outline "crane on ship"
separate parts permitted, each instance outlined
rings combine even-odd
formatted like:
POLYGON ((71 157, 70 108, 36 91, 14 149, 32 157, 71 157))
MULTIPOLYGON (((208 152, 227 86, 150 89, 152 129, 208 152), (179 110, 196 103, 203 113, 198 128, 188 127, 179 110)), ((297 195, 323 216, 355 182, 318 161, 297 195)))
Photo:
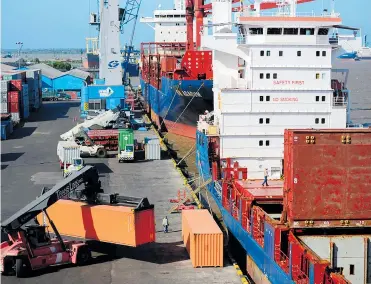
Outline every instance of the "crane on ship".
POLYGON ((126 0, 125 7, 120 9, 119 0, 98 0, 98 12, 90 14, 90 24, 97 27, 99 34, 99 78, 104 79, 106 85, 119 85, 126 81, 127 73, 127 68, 133 48, 133 40, 135 32, 136 22, 139 10, 142 0, 126 0), (120 44, 120 34, 123 34, 126 26, 129 22, 133 22, 133 27, 130 35, 128 48, 125 53, 122 68, 120 62, 121 53, 120 44))
POLYGON ((127 45, 126 46, 124 54, 124 58, 122 68, 123 66, 123 81, 124 85, 129 85, 128 71, 128 67, 130 62, 130 58, 133 52, 133 42, 135 31, 138 15, 142 0, 127 0, 126 5, 124 9, 124 13, 121 19, 120 25, 120 29, 123 34, 124 32, 124 26, 133 21, 133 25, 129 41, 129 44, 127 45))

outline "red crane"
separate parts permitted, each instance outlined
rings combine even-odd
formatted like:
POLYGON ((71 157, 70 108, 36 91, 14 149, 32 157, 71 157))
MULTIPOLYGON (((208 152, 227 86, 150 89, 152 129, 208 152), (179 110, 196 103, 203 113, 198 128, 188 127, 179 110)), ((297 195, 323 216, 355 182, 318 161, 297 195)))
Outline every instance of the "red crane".
MULTIPOLYGON (((212 7, 212 3, 204 4, 205 0, 186 0, 186 12, 187 34, 187 50, 194 50, 193 27, 194 16, 196 19, 196 49, 200 48, 201 42, 201 29, 203 25, 203 19, 207 14, 211 13, 212 7)), ((264 2, 260 4, 260 9, 263 10, 278 8, 278 1, 273 1, 271 2, 264 2)), ((314 0, 297 0, 297 4, 301 4, 316 1, 314 0)), ((241 11, 241 7, 234 7, 231 11, 236 12, 241 11)), ((243 6, 244 10, 246 8, 254 9, 254 5, 243 6)), ((232 0, 232 4, 237 3, 241 3, 241 0, 232 0)))

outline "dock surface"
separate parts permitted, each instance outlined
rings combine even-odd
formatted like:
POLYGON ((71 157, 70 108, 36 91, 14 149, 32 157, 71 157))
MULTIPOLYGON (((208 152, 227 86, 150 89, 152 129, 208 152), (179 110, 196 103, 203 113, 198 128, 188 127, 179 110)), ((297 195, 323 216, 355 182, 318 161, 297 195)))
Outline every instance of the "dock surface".
MULTIPOLYGON (((240 278, 232 264, 225 258, 225 268, 193 268, 187 252, 181 238, 181 214, 168 214, 170 207, 169 198, 176 198, 178 189, 184 189, 183 181, 173 165, 172 160, 166 159, 159 161, 146 161, 130 163, 120 163, 114 158, 101 159, 91 158, 85 158, 86 163, 97 167, 101 175, 102 186, 105 192, 117 192, 123 195, 127 195, 148 197, 149 201, 155 205, 156 227, 156 242, 136 248, 104 244, 91 244, 94 251, 92 263, 84 267, 66 266, 54 267, 34 273, 30 278, 18 279, 14 276, 1 276, 2 283, 90 283, 136 283, 240 283, 240 278), (169 219, 169 234, 162 233, 162 219, 166 214, 169 219)), ((52 186, 63 177, 59 166, 56 151, 59 135, 71 129, 76 123, 73 118, 79 118, 79 110, 80 102, 72 101, 70 102, 51 102, 45 103, 38 113, 32 113, 29 122, 25 123, 24 127, 15 130, 10 139, 2 142, 1 167, 2 174, 1 218, 5 220, 39 195, 43 186, 52 186)), ((155 135, 149 131, 145 135, 155 135)))

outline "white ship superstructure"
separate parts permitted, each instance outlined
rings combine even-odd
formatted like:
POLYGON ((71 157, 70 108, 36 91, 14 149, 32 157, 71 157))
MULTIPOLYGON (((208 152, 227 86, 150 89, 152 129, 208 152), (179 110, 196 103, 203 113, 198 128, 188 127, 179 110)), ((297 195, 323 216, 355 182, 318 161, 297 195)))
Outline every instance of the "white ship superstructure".
POLYGON ((186 28, 185 5, 185 0, 174 0, 174 10, 154 10, 154 14, 153 17, 142 17, 139 21, 143 23, 146 23, 152 27, 155 31, 155 42, 186 42, 186 28))
MULTIPOLYGON (((204 34, 202 38, 203 47, 213 50, 214 110, 213 131, 219 136, 220 150, 220 158, 233 158, 242 167, 247 167, 249 179, 262 178, 264 169, 268 167, 270 178, 280 178, 283 171, 282 163, 284 142, 283 138, 284 128, 345 128, 347 124, 348 103, 349 97, 343 83, 334 79, 334 70, 332 70, 332 49, 328 39, 329 29, 342 23, 338 14, 333 13, 318 15, 296 13, 296 2, 290 0, 292 4, 284 6, 275 13, 260 12, 259 5, 256 1, 254 10, 249 9, 243 10, 237 18, 238 33, 232 32, 232 13, 225 13, 232 10, 232 1, 215 1, 213 3, 213 35, 204 34)), ((208 126, 200 121, 197 129, 208 132, 208 126)))

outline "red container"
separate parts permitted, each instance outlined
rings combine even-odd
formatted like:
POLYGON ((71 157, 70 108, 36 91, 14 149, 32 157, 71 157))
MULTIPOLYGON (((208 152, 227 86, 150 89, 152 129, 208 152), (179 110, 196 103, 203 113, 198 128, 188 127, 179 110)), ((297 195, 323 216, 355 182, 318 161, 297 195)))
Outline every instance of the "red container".
POLYGON ((10 90, 13 91, 22 91, 22 80, 10 80, 10 90))
POLYGON ((9 91, 8 94, 8 102, 14 102, 12 103, 19 102, 20 102, 20 92, 18 91, 9 91))
POLYGON ((371 192, 370 188, 371 178, 371 129, 342 129, 338 130, 285 130, 284 172, 285 176, 284 191, 284 204, 288 220, 291 227, 328 227, 361 226, 369 225, 366 220, 371 220, 371 192))
POLYGON ((10 102, 9 105, 9 112, 14 113, 19 113, 19 108, 20 110, 19 103, 17 102, 10 102))

